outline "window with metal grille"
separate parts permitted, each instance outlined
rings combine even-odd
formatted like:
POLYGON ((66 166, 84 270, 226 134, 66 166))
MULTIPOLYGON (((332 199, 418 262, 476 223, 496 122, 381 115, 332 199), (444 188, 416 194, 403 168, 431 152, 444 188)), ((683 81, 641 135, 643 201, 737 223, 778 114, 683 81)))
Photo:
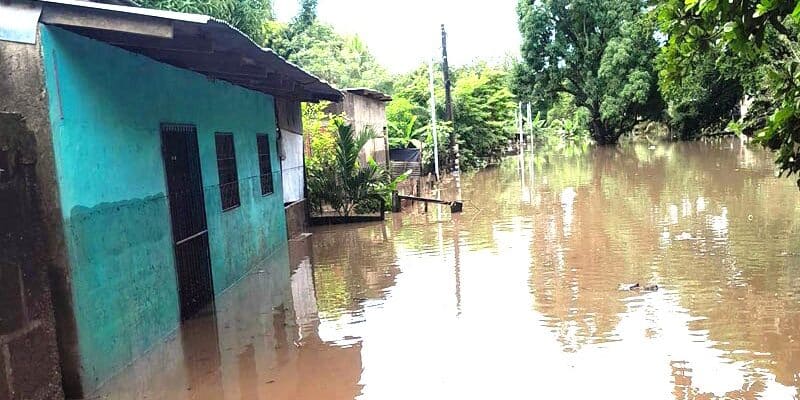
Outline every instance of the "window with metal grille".
POLYGON ((260 135, 257 135, 257 147, 259 162, 261 186, 262 195, 267 195, 273 193, 273 180, 271 162, 269 142, 268 135, 264 134, 260 135))
POLYGON ((233 135, 229 133, 217 133, 215 137, 219 178, 219 184, 222 207, 224 211, 240 206, 240 202, 238 177, 233 139, 233 135))

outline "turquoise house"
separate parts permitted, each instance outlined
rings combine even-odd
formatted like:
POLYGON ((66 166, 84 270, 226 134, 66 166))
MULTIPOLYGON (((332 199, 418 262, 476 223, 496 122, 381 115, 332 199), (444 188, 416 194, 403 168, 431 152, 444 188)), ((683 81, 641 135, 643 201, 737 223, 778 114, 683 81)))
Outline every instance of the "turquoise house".
POLYGON ((38 129, 32 129, 39 156, 37 163, 38 188, 49 221, 46 242, 52 265, 46 266, 50 279, 61 376, 66 398, 83 398, 176 329, 180 322, 213 305, 213 298, 265 261, 287 241, 275 101, 339 101, 341 92, 256 44, 229 25, 204 16, 67 0, 10 3, 2 6, 29 22, 10 32, 0 32, 0 69, 24 78, 8 89, 14 94, 0 99, 0 109, 16 113, 38 129), (13 54, 15 62, 5 62, 8 54, 13 54))

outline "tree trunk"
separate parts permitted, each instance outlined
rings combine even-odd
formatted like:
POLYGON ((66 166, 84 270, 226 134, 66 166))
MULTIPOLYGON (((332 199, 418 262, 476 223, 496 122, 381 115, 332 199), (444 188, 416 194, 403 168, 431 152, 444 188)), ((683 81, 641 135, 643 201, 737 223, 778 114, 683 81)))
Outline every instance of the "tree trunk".
POLYGON ((593 113, 590 128, 591 135, 597 144, 606 145, 617 144, 619 136, 602 121, 598 113, 593 113))

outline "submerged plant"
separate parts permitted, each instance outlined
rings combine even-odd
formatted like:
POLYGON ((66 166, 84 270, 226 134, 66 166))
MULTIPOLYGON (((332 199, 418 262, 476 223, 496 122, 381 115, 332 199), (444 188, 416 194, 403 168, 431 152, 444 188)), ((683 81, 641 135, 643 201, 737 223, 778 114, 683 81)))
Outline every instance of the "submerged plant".
POLYGON ((391 189, 402 176, 392 180, 388 172, 372 160, 363 164, 359 159, 359 152, 369 140, 374 137, 374 132, 368 128, 357 135, 352 126, 339 117, 333 120, 336 130, 333 157, 308 168, 308 185, 310 193, 310 203, 313 210, 321 213, 326 205, 333 209, 339 216, 348 217, 355 211, 360 213, 382 211, 387 194, 391 194, 391 189))

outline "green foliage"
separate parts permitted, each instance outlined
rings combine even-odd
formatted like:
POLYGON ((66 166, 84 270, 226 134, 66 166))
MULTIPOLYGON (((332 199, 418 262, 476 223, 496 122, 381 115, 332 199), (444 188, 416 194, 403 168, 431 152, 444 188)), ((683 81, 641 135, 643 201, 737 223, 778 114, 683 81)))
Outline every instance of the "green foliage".
POLYGON ((476 64, 455 72, 454 106, 454 123, 457 128, 461 155, 461 165, 466 169, 482 166, 487 161, 498 157, 508 142, 515 134, 515 111, 516 103, 508 85, 508 74, 501 70, 491 68, 484 64, 476 64))
POLYGON ((409 170, 394 178, 392 178, 390 173, 378 165, 373 159, 369 159, 367 163, 381 171, 382 179, 379 180, 375 186, 375 191, 382 199, 382 203, 377 205, 373 199, 372 204, 365 208, 369 211, 378 209, 382 204, 386 211, 388 211, 392 203, 392 194, 398 190, 399 184, 408 179, 413 171, 409 170))
MULTIPOLYGON (((435 66, 434 85, 436 98, 437 132, 440 158, 448 153, 450 132, 457 126, 460 140, 461 165, 464 170, 479 167, 488 161, 501 155, 508 142, 514 135, 514 119, 515 101, 509 87, 509 72, 501 67, 490 66, 484 63, 476 63, 454 70, 451 77, 453 83, 454 123, 444 121, 444 87, 440 65, 435 66)), ((412 139, 419 139, 423 144, 423 160, 426 171, 431 171, 433 164, 433 137, 430 128, 430 95, 428 66, 424 63, 414 70, 395 79, 393 100, 386 109, 390 128, 390 143, 402 147, 412 139)))
POLYGON ((348 217, 355 211, 359 213, 381 211, 387 188, 392 184, 389 174, 372 160, 364 165, 359 160, 359 152, 374 135, 369 129, 358 134, 354 132, 352 126, 346 123, 340 118, 333 118, 335 129, 335 141, 332 148, 333 158, 320 157, 319 162, 307 164, 307 172, 310 202, 312 209, 321 213, 325 205, 330 206, 339 216, 348 217))
MULTIPOLYGON (((386 106, 386 120, 388 121, 389 133, 389 147, 394 149, 399 148, 406 148, 414 140, 424 142, 426 133, 430 130, 429 124, 424 124, 420 122, 420 116, 426 117, 426 109, 421 106, 412 103, 407 98, 395 96, 391 102, 386 106)), ((420 147, 418 142, 416 147, 420 147)))
MULTIPOLYGON (((738 104, 743 95, 743 86, 741 80, 730 74, 730 67, 724 65, 718 66, 716 61, 718 57, 702 57, 687 67, 679 84, 666 79, 665 74, 661 73, 659 84, 663 95, 668 104, 667 115, 667 123, 671 130, 675 131, 680 138, 685 140, 721 132, 734 113, 738 112, 738 104)), ((663 66, 666 62, 664 52, 658 56, 658 65, 663 66)))
POLYGON ((417 117, 412 115, 408 121, 404 124, 393 122, 389 122, 389 144, 390 148, 407 148, 409 147, 422 148, 422 141, 424 133, 430 129, 426 126, 416 127, 416 123, 417 117))
POLYGON ((318 3, 318 0, 300 0, 300 10, 297 16, 293 19, 292 24, 298 27, 309 26, 313 24, 316 20, 316 11, 318 3))
POLYGON ((571 94, 576 105, 586 108, 590 115, 590 128, 593 139, 602 144, 615 142, 640 119, 657 117, 660 103, 652 61, 657 53, 658 45, 653 36, 655 21, 644 12, 646 3, 641 0, 546 0, 533 2, 522 0, 518 3, 519 25, 523 40, 521 51, 522 62, 515 66, 513 89, 519 97, 526 98, 546 107, 554 102, 560 93, 571 94))
POLYGON ((195 0, 191 1, 169 0, 136 0, 137 4, 143 7, 190 13, 205 14, 227 22, 252 38, 257 43, 262 43, 266 38, 267 33, 263 29, 264 23, 273 19, 272 0, 195 0))
POLYGON ((397 97, 387 104, 386 109, 386 115, 388 120, 396 122, 408 122, 412 117, 416 117, 427 112, 427 108, 414 104, 405 97, 397 97))
POLYGON ((535 116, 531 121, 527 122, 531 125, 530 129, 534 138, 541 137, 543 133, 546 126, 547 120, 541 118, 541 112, 537 112, 535 116))
POLYGON ((271 21, 264 22, 263 29, 266 33, 265 46, 274 50, 281 56, 341 88, 354 87, 367 87, 386 92, 391 91, 392 84, 387 71, 376 60, 363 41, 357 36, 342 35, 336 32, 331 25, 320 22, 316 17, 316 0, 300 0, 300 13, 287 24, 271 21))
POLYGON ((777 162, 783 174, 792 175, 800 172, 800 75, 800 47, 798 43, 798 24, 800 20, 800 8, 795 1, 783 0, 738 1, 730 2, 711 0, 668 0, 660 7, 659 16, 663 31, 669 35, 669 40, 663 51, 662 80, 670 84, 680 84, 687 76, 692 64, 703 58, 718 54, 717 67, 724 62, 740 67, 732 70, 731 76, 744 82, 746 93, 757 98, 756 103, 740 126, 745 133, 755 131, 756 141, 778 152, 777 162), (755 80, 755 85, 748 90, 747 77, 755 80))
POLYGON ((343 115, 333 115, 324 111, 329 104, 328 102, 322 102, 318 103, 302 103, 302 119, 304 134, 305 137, 310 138, 309 154, 305 159, 307 167, 314 169, 320 168, 324 165, 332 165, 335 157, 336 139, 336 127, 329 122, 337 118, 343 119, 343 115))
POLYGON ((621 24, 619 36, 610 39, 601 59, 598 75, 605 92, 602 96, 600 106, 601 119, 618 132, 624 133, 630 131, 639 119, 659 120, 664 106, 657 85, 657 75, 653 61, 658 53, 658 44, 655 39, 656 20, 653 14, 643 13, 629 21, 625 21, 621 24))
POLYGON ((590 135, 588 128, 591 117, 588 110, 584 107, 580 107, 575 104, 574 99, 571 95, 562 93, 547 112, 546 120, 542 123, 541 131, 548 136, 554 136, 570 141, 587 139, 590 135))
MULTIPOLYGON (((428 65, 423 63, 413 70, 407 73, 394 78, 394 84, 393 101, 390 103, 389 108, 396 107, 403 110, 406 116, 402 120, 407 121, 407 115, 410 113, 417 116, 417 122, 418 126, 430 125, 430 107, 429 103, 430 95, 428 65), (407 103, 405 105, 393 105, 399 102, 407 103)), ((434 68, 434 87, 436 99, 436 108, 437 116, 440 120, 444 115, 444 97, 445 99, 443 76, 440 64, 436 64, 434 68)), ((387 107, 387 117, 391 121, 398 112, 391 112, 387 107)))

